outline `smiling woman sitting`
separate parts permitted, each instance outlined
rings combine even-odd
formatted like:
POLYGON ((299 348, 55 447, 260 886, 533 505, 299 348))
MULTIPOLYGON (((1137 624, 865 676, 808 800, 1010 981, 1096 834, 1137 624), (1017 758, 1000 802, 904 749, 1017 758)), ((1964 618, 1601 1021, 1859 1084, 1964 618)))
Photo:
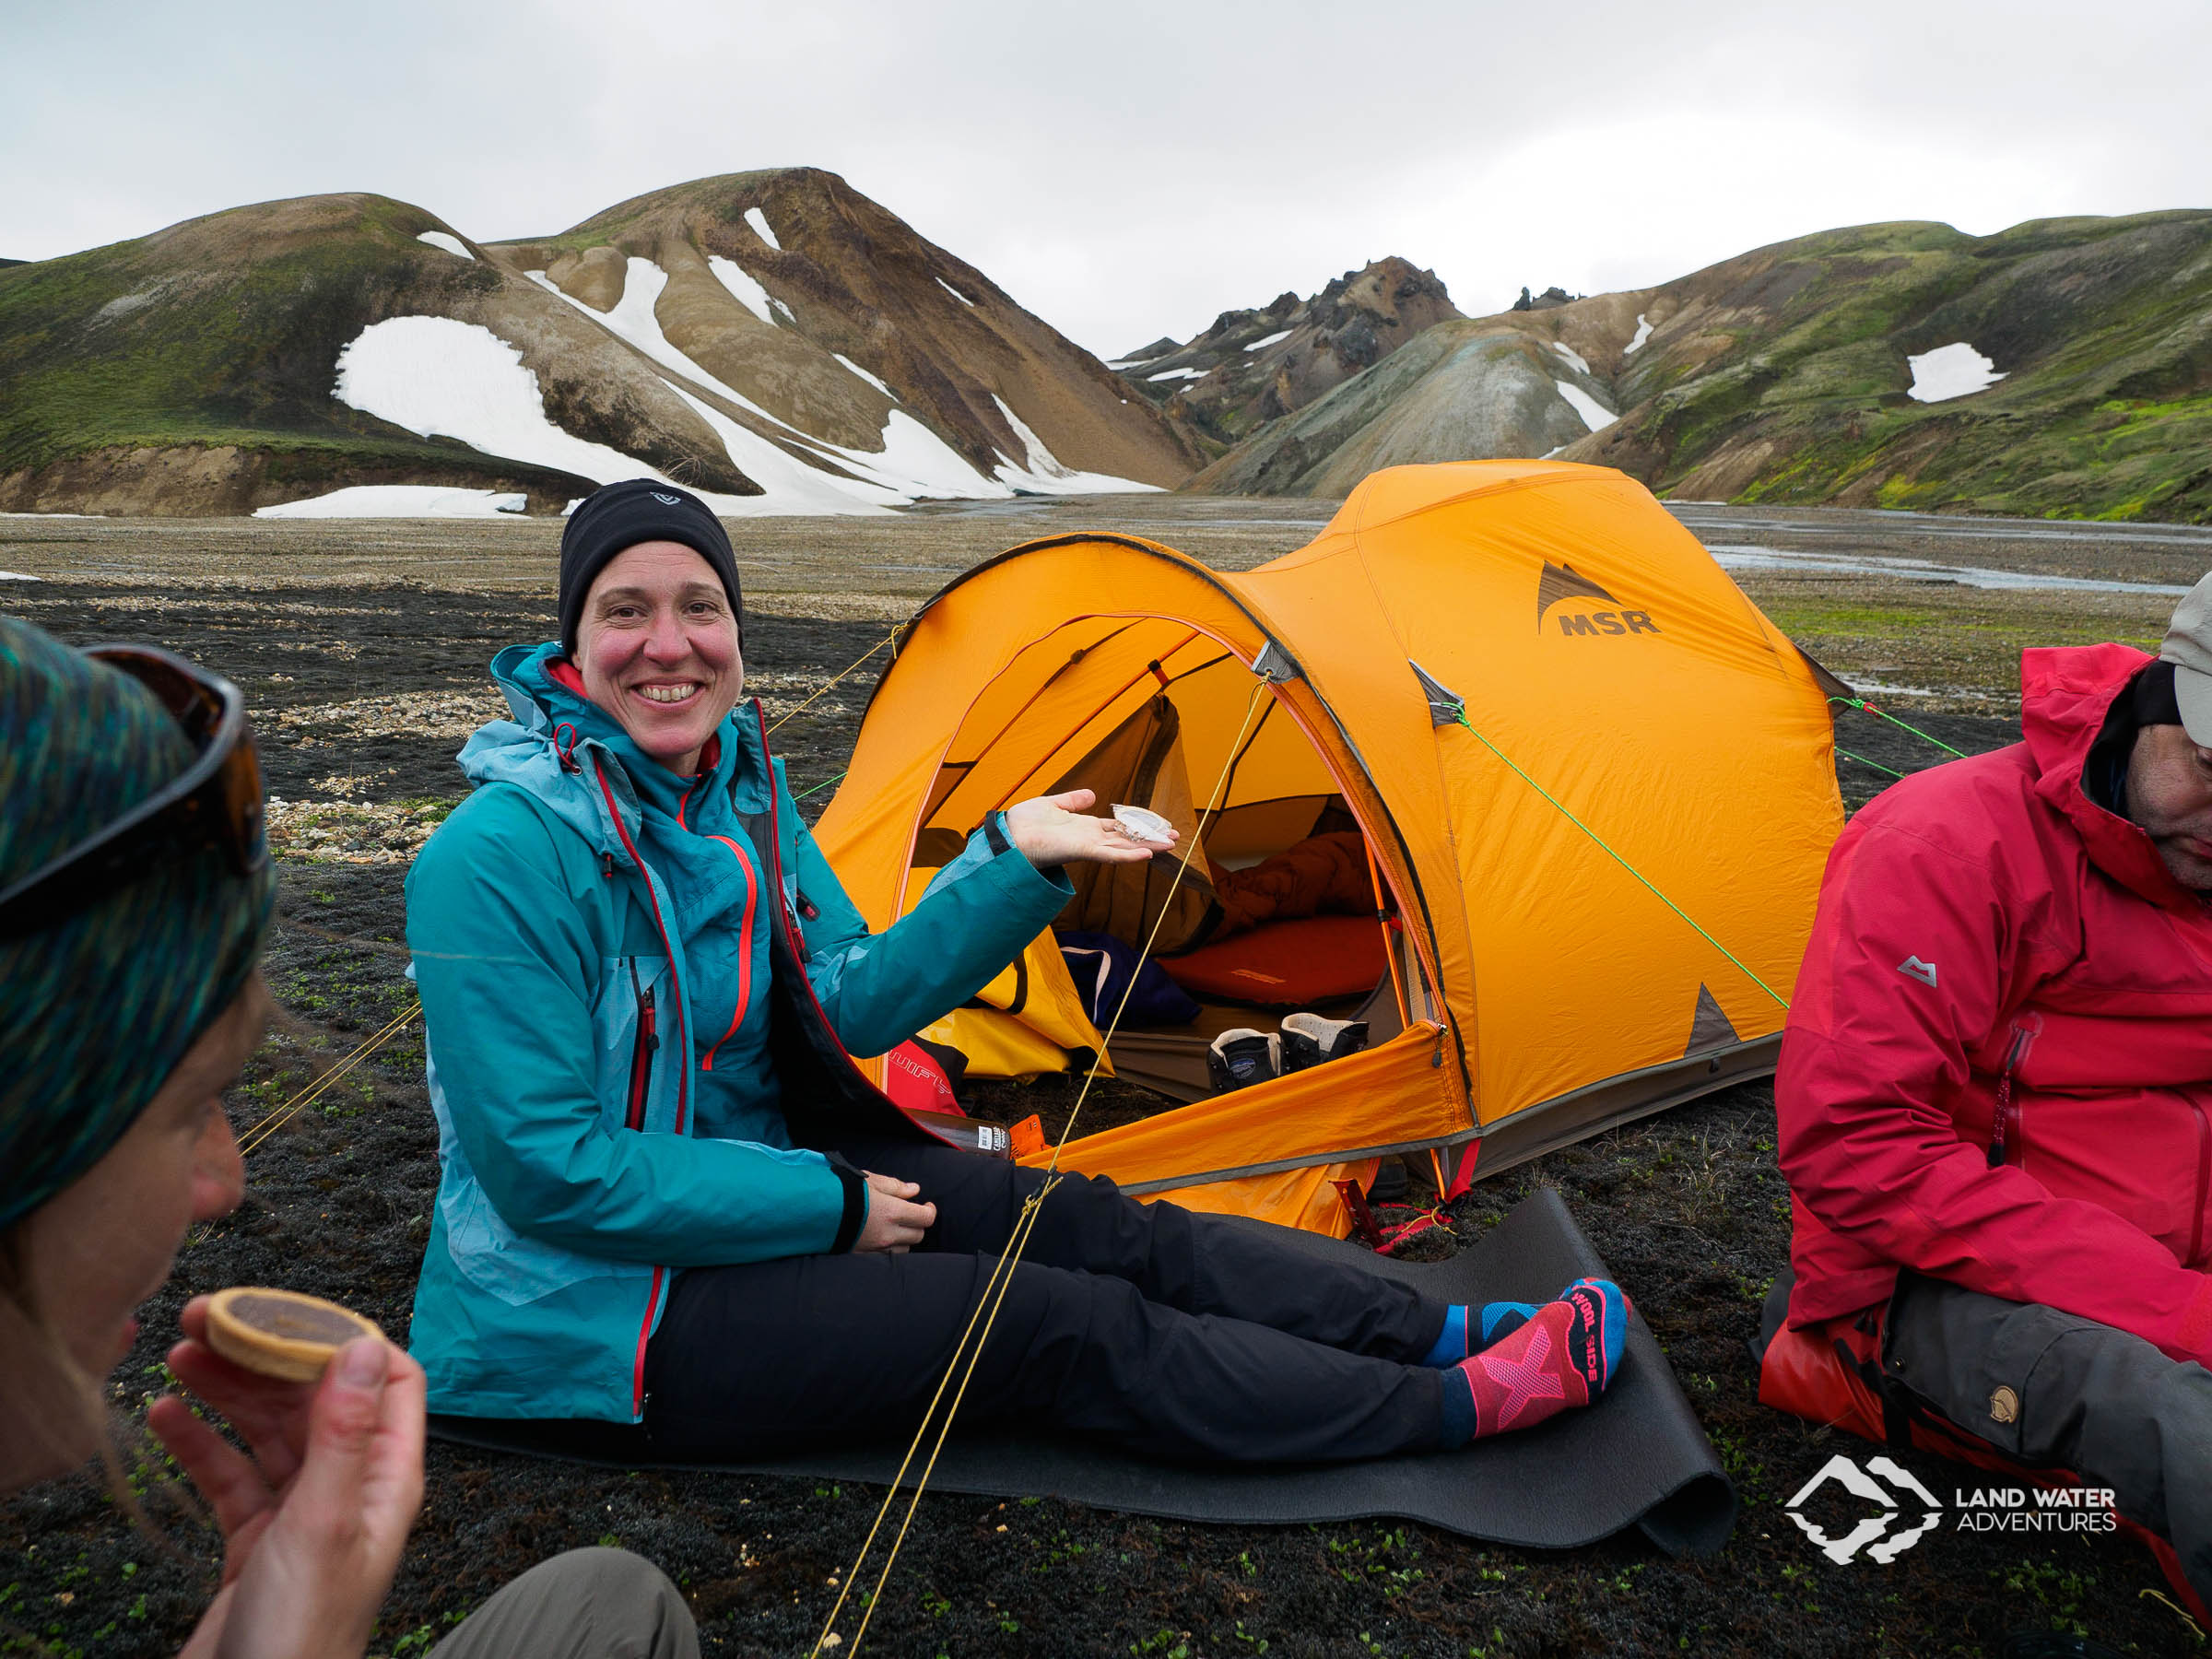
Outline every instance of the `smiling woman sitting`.
MULTIPOLYGON (((1041 1174, 933 1140, 864 1082, 848 1056, 883 1053, 977 993, 1043 930, 1074 894, 1061 865, 1150 857, 1081 791, 992 811, 906 918, 872 935, 798 818, 758 709, 736 712, 745 676, 737 571, 721 523, 686 491, 641 480, 602 488, 573 513, 562 540, 559 641, 503 651, 492 665, 514 714, 477 733, 460 757, 477 791, 438 830, 408 877, 408 937, 423 1003, 443 1171, 411 1333, 437 1411, 463 1417, 641 1423, 659 1457, 703 1457, 912 1430, 1041 1174)), ((1065 1180, 1046 1200, 966 1399, 979 1414, 1027 1414, 1161 1454, 1238 1459, 1338 1459, 1455 1444, 1588 1402, 1610 1381, 1628 1316, 1618 1288, 1583 1282, 1543 1308, 1450 1309, 1359 1269, 1314 1262, 1221 1219, 1122 1198, 1110 1181, 1065 1180)))

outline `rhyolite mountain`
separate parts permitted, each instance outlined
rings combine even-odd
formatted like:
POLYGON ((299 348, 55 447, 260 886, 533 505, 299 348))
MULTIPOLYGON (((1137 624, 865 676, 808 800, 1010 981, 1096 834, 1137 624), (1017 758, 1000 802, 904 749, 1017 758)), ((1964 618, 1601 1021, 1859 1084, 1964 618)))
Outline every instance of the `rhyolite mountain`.
POLYGON ((1185 486, 1229 493, 1341 495, 1374 466, 1486 455, 1544 455, 1615 465, 1669 496, 2070 516, 2212 519, 2212 212, 2032 221, 1985 238, 1920 221, 1837 229, 1756 250, 1653 288, 1589 297, 1466 321, 1443 321, 1309 405, 1262 426, 1185 486), (2001 378, 1933 402, 1916 398, 1913 358, 1968 346, 2001 378))
POLYGON ((831 173, 797 168, 710 178, 637 197, 556 235, 477 243, 426 209, 371 194, 327 195, 233 209, 100 250, 0 268, 0 510, 235 513, 366 485, 445 485, 553 511, 605 478, 648 470, 709 492, 722 512, 871 512, 932 497, 1152 487, 1339 497, 1376 466, 1493 455, 1550 455, 1618 466, 1665 495, 2037 514, 2212 520, 2212 212, 2035 221, 1984 238, 1928 222, 1857 226, 1760 248, 1653 288, 1571 299, 1554 288, 1496 316, 1463 317, 1433 275, 1394 256, 1346 274, 1312 297, 1226 312, 1194 340, 1160 339, 1108 367, 831 173), (1963 382, 1922 381, 1929 353, 1988 365, 1963 382))
POLYGON ((1267 423, 1304 407, 1349 378, 1376 364, 1439 322, 1461 317, 1436 275, 1394 255, 1344 274, 1308 300, 1287 291, 1264 309, 1223 312, 1211 326, 1183 345, 1165 337, 1113 363, 1144 394, 1219 449, 1239 441, 1267 423))
POLYGON ((240 512, 363 484, 440 485, 524 494, 532 511, 555 510, 606 477, 647 468, 713 494, 733 511, 865 511, 922 497, 1176 484, 1205 458, 1188 434, 991 281, 830 173, 794 168, 701 180, 634 198, 560 233, 504 243, 475 242, 427 209, 371 194, 325 195, 235 208, 112 246, 0 270, 0 510, 175 512, 240 512))

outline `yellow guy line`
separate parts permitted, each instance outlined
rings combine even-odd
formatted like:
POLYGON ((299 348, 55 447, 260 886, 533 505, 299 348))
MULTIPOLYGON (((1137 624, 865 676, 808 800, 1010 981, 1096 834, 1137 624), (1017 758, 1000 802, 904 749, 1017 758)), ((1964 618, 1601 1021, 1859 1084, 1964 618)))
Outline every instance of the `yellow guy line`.
POLYGON ((408 1009, 361 1042, 356 1049, 301 1088, 288 1100, 239 1135, 241 1155, 253 1150, 278 1130, 303 1107, 311 1103, 386 1042, 398 1034, 420 1013, 420 1003, 416 1000, 408 1009))
POLYGON ((768 728, 771 735, 824 696, 888 645, 893 644, 909 624, 901 623, 894 627, 886 638, 832 677, 816 692, 787 712, 768 728))
POLYGON ((841 1583, 840 1593, 809 1655, 817 1659, 828 1645, 838 1617, 868 1555, 956 1370, 961 1376, 880 1571, 867 1598, 848 1659, 855 1659, 964 1394, 1026 1246, 1042 1202, 1057 1183, 1060 1159, 1112 1037, 1135 991, 1137 971, 1147 959, 1167 913, 1168 905, 1198 849, 1206 823, 1218 807, 1240 747, 1269 680, 1256 677, 1240 730, 1227 749, 1228 759, 1186 846, 1155 922, 1132 969, 1129 982, 1101 1038, 1100 1044, 1045 1170, 1045 1183, 1025 1200, 1007 1250, 1002 1253, 976 1308, 856 1558, 841 1583), (968 1340, 982 1318, 982 1331, 971 1352, 968 1340))

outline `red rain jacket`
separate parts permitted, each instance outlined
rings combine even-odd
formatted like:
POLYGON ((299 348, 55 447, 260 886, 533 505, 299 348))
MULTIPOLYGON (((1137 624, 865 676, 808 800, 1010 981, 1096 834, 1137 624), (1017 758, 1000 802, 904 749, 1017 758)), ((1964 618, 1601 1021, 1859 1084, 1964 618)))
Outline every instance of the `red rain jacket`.
POLYGON ((1782 1165, 1794 1194, 1792 1327, 1832 1319, 1886 1302, 1900 1265, 2007 1300, 2044 1304, 2137 1334, 2174 1358, 2212 1361, 2212 1278, 2206 1272, 2212 1165, 2212 909, 2171 878, 2145 832, 2088 799, 2080 785, 2086 759, 2113 700, 2148 657, 2110 645, 2028 651, 2022 664, 2023 744, 1927 771, 1892 787, 1858 815, 1833 849, 1783 1045, 1776 1087, 1782 1165), (2001 1096, 2003 1164, 1989 1162, 2001 1096))

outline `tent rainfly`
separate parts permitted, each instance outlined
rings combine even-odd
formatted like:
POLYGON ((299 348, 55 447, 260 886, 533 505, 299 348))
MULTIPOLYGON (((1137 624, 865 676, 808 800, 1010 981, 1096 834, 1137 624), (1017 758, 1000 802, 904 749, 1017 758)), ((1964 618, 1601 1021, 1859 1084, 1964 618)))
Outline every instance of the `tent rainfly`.
MULTIPOLYGON (((1495 461, 1391 468, 1364 480, 1314 542, 1248 573, 1218 572, 1159 544, 1115 535, 1063 535, 1014 548, 954 581, 920 609, 872 698, 847 777, 815 832, 861 912, 878 929, 903 914, 988 810, 1077 785, 1161 812, 1199 841, 1183 885, 1170 896, 1172 857, 1138 866, 1092 867, 1059 924, 1144 941, 1196 994, 1196 1020, 1117 1030, 1102 1065, 1184 1103, 1068 1142, 1063 1167, 1112 1176, 1129 1192, 1343 1234, 1347 1223, 1333 1179, 1368 1179, 1382 1156, 1428 1153, 1445 1188, 1772 1068, 1826 853, 1841 826, 1827 694, 1841 688, 1784 638, 1650 492, 1611 468, 1495 461), (1284 918, 1213 943, 1225 896, 1262 860, 1324 843, 1363 854, 1369 880, 1358 913, 1284 918), (1218 1096, 1205 1081, 1207 1041, 1233 1026, 1271 1029, 1288 1003, 1371 1023, 1366 1051, 1218 1096)), ((1102 1041, 1050 932, 978 998, 922 1035, 961 1051, 972 1075, 1019 1075, 1088 1065, 1102 1041)))

